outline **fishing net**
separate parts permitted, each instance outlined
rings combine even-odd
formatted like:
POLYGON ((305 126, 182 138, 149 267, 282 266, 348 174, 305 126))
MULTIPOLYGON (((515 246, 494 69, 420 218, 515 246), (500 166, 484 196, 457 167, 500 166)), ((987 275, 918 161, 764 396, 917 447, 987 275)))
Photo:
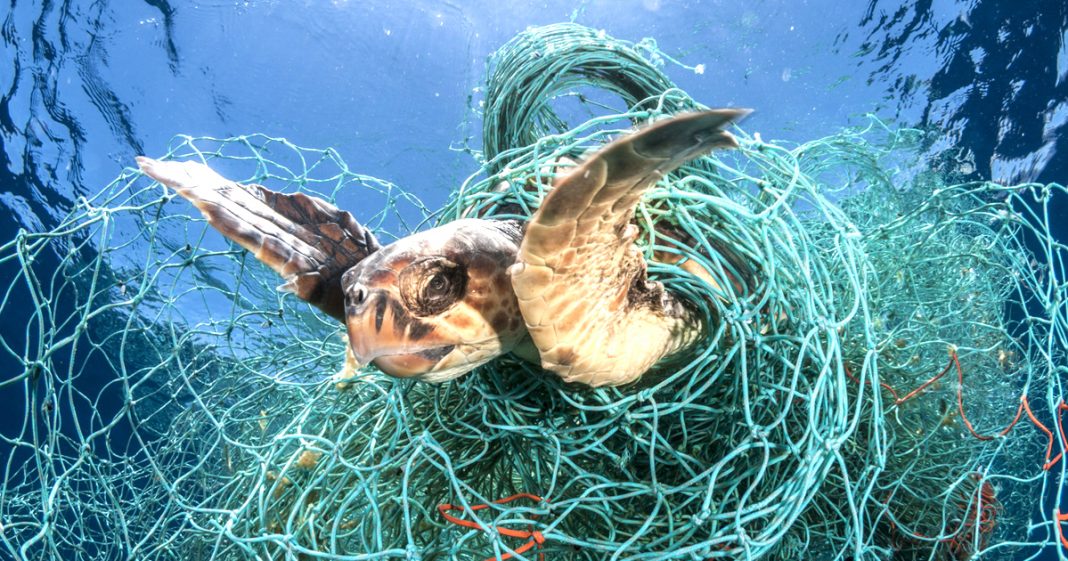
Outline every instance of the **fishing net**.
MULTIPOLYGON (((50 232, 22 232, 1 247, 4 376, 0 382, 6 452, 0 488, 0 538, 5 556, 17 559, 577 559, 969 559, 1034 555, 1062 545, 1061 512, 1066 306, 1065 248, 1050 233, 1049 206, 1067 193, 1061 185, 952 184, 952 176, 917 167, 924 132, 890 129, 873 118, 868 126, 801 144, 767 142, 738 130, 741 149, 699 159, 650 192, 635 215, 652 274, 707 315, 712 326, 693 354, 633 386, 595 389, 568 385, 530 364, 505 356, 453 382, 437 385, 393 379, 370 369, 339 379, 344 351, 341 325, 275 290, 276 275, 211 229, 187 203, 131 169, 75 209, 50 232), (756 285, 739 291, 727 280, 743 266, 755 271, 756 285), (723 281, 715 289, 685 270, 688 259, 723 281)), ((481 114, 485 138, 472 175, 439 212, 388 182, 352 172, 335 151, 303 148, 270 136, 176 138, 165 158, 202 160, 232 179, 323 196, 358 193, 356 216, 386 241, 459 216, 524 216, 536 208, 550 161, 587 151, 640 124, 698 105, 660 71, 666 58, 650 40, 633 45, 572 24, 527 30, 494 55, 481 114)))

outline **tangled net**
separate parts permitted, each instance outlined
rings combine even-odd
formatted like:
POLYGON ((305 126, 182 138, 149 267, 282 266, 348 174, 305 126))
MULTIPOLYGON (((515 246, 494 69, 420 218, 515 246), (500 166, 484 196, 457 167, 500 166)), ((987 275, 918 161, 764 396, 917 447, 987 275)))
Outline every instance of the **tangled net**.
MULTIPOLYGON (((651 273, 717 321, 698 351, 670 370, 634 386, 594 390, 567 384, 529 364, 506 356, 454 382, 436 385, 392 379, 370 370, 338 382, 344 352, 340 326, 273 290, 279 279, 239 248, 229 246, 182 200, 130 169, 48 232, 21 232, 1 248, 5 360, 18 366, 0 384, 10 423, 1 438, 10 450, 0 486, 0 543, 14 559, 534 559, 917 559, 1009 558, 1063 545, 1059 491, 1065 475, 1063 409, 1066 333, 1065 247, 1050 235, 1048 205, 1067 194, 1061 185, 952 184, 942 175, 913 169, 922 132, 889 129, 873 118, 869 126, 795 146, 764 142, 739 131, 741 149, 698 160, 649 193, 636 216, 645 253, 678 252, 722 276, 734 266, 714 249, 727 246, 760 271, 760 287, 750 293, 716 292, 678 267, 652 263, 651 273), (664 243, 664 228, 685 233, 693 247, 664 243)), ((492 58, 481 167, 437 214, 394 185, 350 171, 338 154, 264 136, 177 139, 166 158, 202 159, 229 178, 334 198, 340 193, 359 192, 358 218, 387 240, 427 224, 469 215, 529 214, 538 205, 541 170, 556 157, 580 154, 639 124, 697 105, 651 62, 664 59, 651 42, 633 45, 572 24, 528 30, 492 58), (572 127, 557 109, 561 101, 587 112, 588 121, 572 127), (627 107, 614 111, 597 92, 619 95, 627 107)))

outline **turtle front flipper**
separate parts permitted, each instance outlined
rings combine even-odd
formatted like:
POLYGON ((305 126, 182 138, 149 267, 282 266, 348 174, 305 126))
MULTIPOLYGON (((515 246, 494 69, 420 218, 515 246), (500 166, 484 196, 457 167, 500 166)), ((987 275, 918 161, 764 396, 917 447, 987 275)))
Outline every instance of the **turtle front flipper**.
POLYGON ((173 189, 196 206, 217 230, 252 253, 287 280, 279 289, 292 292, 336 319, 344 321, 345 309, 341 278, 343 273, 381 247, 373 234, 350 215, 321 199, 300 193, 282 194, 257 185, 242 185, 226 179, 204 164, 196 162, 157 161, 146 157, 137 157, 137 163, 145 174, 173 189))
POLYGON ((659 360, 688 346, 701 334, 701 319, 657 283, 648 281, 645 261, 634 242, 639 231, 630 221, 643 193, 669 172, 712 149, 737 147, 735 138, 722 129, 748 114, 747 110, 720 109, 680 115, 610 143, 557 182, 527 226, 512 274, 512 282, 524 320, 544 366, 566 379, 595 386, 624 384, 635 380, 659 360))

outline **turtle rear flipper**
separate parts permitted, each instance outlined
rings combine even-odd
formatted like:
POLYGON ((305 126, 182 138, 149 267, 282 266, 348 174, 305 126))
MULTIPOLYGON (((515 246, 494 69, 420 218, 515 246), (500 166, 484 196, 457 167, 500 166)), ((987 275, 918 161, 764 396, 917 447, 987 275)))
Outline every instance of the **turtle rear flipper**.
POLYGON ((282 194, 257 185, 242 185, 226 179, 204 164, 196 162, 157 161, 146 157, 137 157, 137 163, 145 174, 173 189, 196 206, 217 230, 249 251, 283 277, 287 282, 278 288, 292 292, 336 319, 344 321, 344 296, 341 279, 343 273, 380 247, 374 235, 350 215, 321 199, 300 193, 282 194))
POLYGON ((682 164, 713 149, 737 147, 735 138, 722 129, 747 114, 748 110, 720 109, 681 115, 612 142, 557 182, 528 224, 512 274, 512 282, 525 323, 540 354, 542 366, 561 375, 566 380, 594 385, 618 385, 633 381, 662 358, 690 345, 700 335, 700 319, 657 283, 648 281, 645 261, 633 242, 639 230, 629 222, 641 197, 656 181, 682 164))

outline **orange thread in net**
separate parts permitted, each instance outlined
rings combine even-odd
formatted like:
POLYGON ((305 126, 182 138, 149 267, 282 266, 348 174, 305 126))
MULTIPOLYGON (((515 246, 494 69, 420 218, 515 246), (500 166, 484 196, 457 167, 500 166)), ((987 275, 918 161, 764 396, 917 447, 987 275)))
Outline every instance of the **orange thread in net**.
POLYGON ((1025 395, 1022 399, 1023 405, 1028 416, 1034 425, 1046 435, 1048 439, 1047 450, 1045 456, 1045 463, 1042 468, 1047 471, 1051 468, 1061 459, 1064 450, 1068 443, 1065 439, 1065 433, 1063 423, 1063 412, 1068 409, 1068 405, 1063 400, 1058 404, 1057 423, 1057 427, 1059 432, 1062 451, 1051 458, 1055 437, 1052 431, 1039 421, 1032 411, 1025 395))
MULTIPOLYGON (((957 395, 958 407, 961 417, 969 431, 974 437, 982 441, 992 440, 995 436, 989 435, 982 435, 976 432, 972 424, 966 416, 963 407, 963 370, 959 361, 955 348, 950 347, 949 351, 952 363, 956 368, 958 375, 958 382, 957 395)), ((1021 400, 1014 418, 1011 423, 1002 430, 996 436, 1005 436, 1015 426, 1022 416, 1025 401, 1021 400)))
POLYGON ((995 527, 998 515, 1002 509, 1001 503, 997 500, 994 487, 978 473, 972 473, 971 478, 976 484, 976 489, 968 496, 959 497, 958 506, 966 509, 966 513, 957 531, 952 536, 939 540, 946 545, 954 558, 963 561, 971 559, 977 551, 982 551, 987 547, 991 534, 995 527), (978 550, 974 548, 978 544, 978 550))
MULTIPOLYGON (((495 530, 499 533, 506 536, 530 540, 515 550, 515 554, 522 554, 535 547, 539 548, 545 541, 545 537, 541 532, 534 530, 529 531, 515 530, 496 526, 495 530)), ((447 521, 460 526, 478 530, 484 529, 476 521, 465 520, 452 515, 447 511, 463 511, 463 507, 445 503, 438 506, 438 511, 447 521)), ((520 493, 492 502, 496 504, 504 504, 519 499, 527 499, 538 502, 543 501, 541 497, 527 493, 520 493)), ((469 507, 472 512, 489 508, 490 504, 481 504, 469 507)), ((499 558, 505 560, 513 557, 513 553, 507 553, 499 558)), ((539 551, 539 560, 544 561, 544 553, 539 551)), ((490 557, 485 561, 493 561, 497 557, 490 557)))
MULTIPOLYGON (((1068 409, 1068 405, 1062 399, 1057 407, 1057 427, 1062 450, 1051 458, 1055 437, 1053 432, 1037 419, 1030 407, 1026 394, 1022 395, 1014 418, 1006 427, 994 435, 979 434, 965 414, 963 402, 963 370, 955 347, 949 347, 949 362, 945 368, 903 397, 890 386, 882 381, 879 385, 893 396, 894 404, 898 406, 919 395, 955 367, 958 375, 957 400, 958 411, 969 432, 977 439, 985 441, 1008 434, 1020 420, 1025 412, 1033 424, 1048 437, 1048 442, 1043 469, 1048 471, 1061 459, 1068 446, 1068 440, 1063 423, 1064 412, 1068 409)), ((1000 506, 989 483, 982 481, 976 495, 978 512, 978 526, 981 542, 983 548, 990 533, 993 529, 1000 506)), ((963 527, 951 537, 942 540, 958 560, 971 558, 970 544, 974 538, 976 528, 974 521, 975 511, 970 508, 963 527)), ((1055 516, 1058 537, 1063 548, 1068 549, 1068 542, 1061 524, 1068 521, 1068 513, 1063 514, 1057 509, 1055 516)), ((861 384, 846 365, 845 374, 856 383, 861 384)))
POLYGON ((1055 517, 1058 536, 1063 548, 1068 549, 1068 538, 1066 538, 1061 525, 1064 522, 1068 522, 1068 513, 1061 514, 1059 510, 1055 510, 1055 517))
MULTIPOLYGON (((963 402, 963 371, 955 348, 950 346, 949 351, 950 358, 948 364, 937 374, 923 383, 903 397, 899 397, 898 392, 884 382, 880 382, 880 386, 890 392, 894 398, 894 405, 899 406, 923 393, 926 389, 946 375, 955 366, 958 376, 957 399, 958 411, 969 432, 976 438, 983 441, 991 440, 997 436, 1004 436, 1016 425, 1022 416, 1026 403, 1022 399, 1014 418, 1009 425, 995 435, 985 435, 979 434, 965 414, 963 402)), ((859 380, 850 372, 849 368, 845 366, 845 372, 850 379, 859 384, 859 380)))

